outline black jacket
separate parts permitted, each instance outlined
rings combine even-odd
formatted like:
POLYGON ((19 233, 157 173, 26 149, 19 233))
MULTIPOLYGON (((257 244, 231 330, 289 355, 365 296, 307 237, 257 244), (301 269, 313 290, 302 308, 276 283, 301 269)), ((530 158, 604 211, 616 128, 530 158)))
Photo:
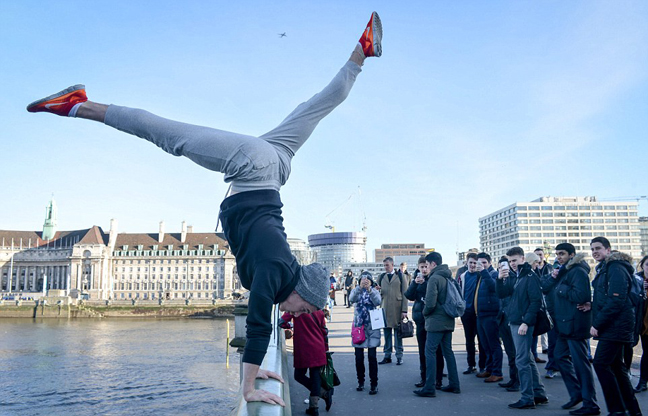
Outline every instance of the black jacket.
POLYGON ((425 320, 422 312, 425 305, 425 299, 428 280, 428 276, 424 276, 424 282, 420 284, 415 282, 416 276, 419 274, 415 273, 414 277, 413 277, 409 286, 404 295, 409 300, 414 301, 414 304, 412 308, 412 315, 414 322, 418 325, 425 325, 425 320))
POLYGON ((599 335, 595 339, 623 342, 633 342, 635 319, 634 308, 628 295, 634 272, 631 262, 632 258, 624 253, 614 252, 596 267, 597 274, 592 284, 594 291, 592 308, 593 314, 592 326, 597 329, 599 335))
POLYGON ((285 300, 295 288, 299 278, 301 267, 291 252, 284 230, 281 212, 282 205, 278 191, 269 190, 258 190, 238 193, 227 198, 222 202, 220 218, 223 225, 223 229, 231 250, 236 259, 238 275, 243 287, 250 290, 248 309, 245 351, 242 358, 243 362, 260 365, 266 353, 272 331, 272 306, 285 300))
POLYGON ((479 276, 475 295, 475 299, 473 304, 478 317, 497 316, 500 311, 500 301, 496 291, 497 272, 492 266, 488 269, 482 270, 479 276))
POLYGON ((518 268, 517 279, 512 285, 508 281, 510 277, 506 279, 508 284, 502 285, 499 278, 497 287, 499 298, 509 294, 510 298, 506 312, 507 320, 512 324, 519 325, 523 323, 530 327, 535 325, 537 314, 540 309, 542 301, 542 294, 539 279, 533 271, 528 263, 525 263, 518 268))
POLYGON ((560 336, 569 339, 585 339, 590 338, 590 331, 592 320, 591 310, 586 312, 578 311, 577 306, 591 301, 591 293, 589 277, 590 267, 584 260, 585 253, 577 253, 565 266, 561 267, 556 278, 551 278, 554 282, 552 291, 546 295, 548 302, 550 298, 554 307, 552 313, 556 330, 560 336))
POLYGON ((517 275, 511 268, 508 278, 504 279, 497 278, 496 283, 496 291, 498 296, 501 301, 501 305, 500 312, 498 315, 498 321, 502 322, 509 323, 508 313, 508 309, 515 284, 517 281, 517 275))

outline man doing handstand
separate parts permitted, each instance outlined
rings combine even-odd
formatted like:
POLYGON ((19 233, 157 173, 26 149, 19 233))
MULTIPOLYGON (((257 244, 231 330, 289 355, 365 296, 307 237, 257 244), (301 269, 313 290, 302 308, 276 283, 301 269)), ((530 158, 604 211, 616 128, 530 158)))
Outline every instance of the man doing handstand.
POLYGON ((184 156, 207 169, 224 173, 226 182, 231 182, 231 193, 221 204, 220 219, 231 250, 236 259, 238 274, 243 287, 250 290, 246 345, 243 357, 243 394, 246 401, 261 401, 285 405, 281 398, 267 391, 255 389, 255 378, 275 378, 284 382, 278 374, 260 369, 272 331, 272 304, 279 304, 279 309, 297 316, 324 308, 329 290, 328 273, 319 263, 301 266, 290 251, 283 225, 279 190, 289 177, 291 159, 312 133, 318 123, 346 98, 367 56, 381 56, 382 25, 375 11, 350 58, 330 83, 320 92, 299 106, 273 130, 259 137, 255 137, 172 121, 139 109, 101 104, 87 100, 84 85, 76 85, 30 104, 26 109, 30 112, 49 112, 57 115, 95 120, 130 134, 146 139, 174 156, 184 156))

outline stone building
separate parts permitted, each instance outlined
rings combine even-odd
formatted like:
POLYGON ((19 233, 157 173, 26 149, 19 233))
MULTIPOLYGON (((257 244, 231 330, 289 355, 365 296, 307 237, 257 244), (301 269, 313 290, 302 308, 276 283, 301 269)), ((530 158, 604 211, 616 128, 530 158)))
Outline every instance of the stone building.
POLYGON ((201 300, 227 298, 236 290, 240 289, 240 283, 236 274, 235 260, 222 236, 215 233, 196 233, 183 222, 181 233, 164 233, 164 223, 160 223, 159 233, 130 234, 117 232, 117 221, 111 220, 111 230, 107 233, 97 226, 82 230, 58 231, 56 221, 56 206, 53 199, 47 208, 43 232, 0 230, 0 293, 37 297, 46 290, 61 290, 73 297, 95 300, 122 299, 188 299, 201 300))

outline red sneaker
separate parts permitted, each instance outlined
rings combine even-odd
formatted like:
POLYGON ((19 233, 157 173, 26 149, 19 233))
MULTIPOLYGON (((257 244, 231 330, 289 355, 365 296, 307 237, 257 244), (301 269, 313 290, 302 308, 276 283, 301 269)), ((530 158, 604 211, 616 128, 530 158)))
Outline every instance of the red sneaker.
POLYGON ((81 84, 77 84, 61 91, 57 93, 36 101, 27 106, 27 111, 32 112, 47 112, 62 116, 67 116, 74 105, 87 101, 85 86, 81 84))
POLYGON ((364 53, 365 57, 375 56, 376 57, 380 57, 382 53, 381 43, 382 37, 382 26, 381 21, 377 13, 373 12, 369 22, 359 41, 364 53))

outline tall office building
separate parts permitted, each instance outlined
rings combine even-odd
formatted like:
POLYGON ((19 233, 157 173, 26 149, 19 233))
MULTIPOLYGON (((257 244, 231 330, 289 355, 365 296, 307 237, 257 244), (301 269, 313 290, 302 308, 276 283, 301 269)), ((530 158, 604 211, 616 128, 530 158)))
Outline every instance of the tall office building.
POLYGON ((334 232, 309 235, 308 240, 311 249, 315 254, 317 262, 325 266, 328 270, 334 272, 338 277, 342 272, 344 265, 350 263, 361 263, 366 262, 366 234, 362 232, 334 232))
POLYGON ((519 246, 527 252, 541 246, 552 251, 556 245, 562 242, 568 242, 574 245, 577 251, 589 251, 589 243, 594 236, 604 236, 610 240, 613 248, 627 253, 637 259, 641 254, 638 208, 638 201, 618 201, 612 202, 598 201, 596 197, 548 197, 539 198, 530 202, 516 202, 479 219, 481 251, 488 252, 494 260, 504 255, 509 248, 519 246))

